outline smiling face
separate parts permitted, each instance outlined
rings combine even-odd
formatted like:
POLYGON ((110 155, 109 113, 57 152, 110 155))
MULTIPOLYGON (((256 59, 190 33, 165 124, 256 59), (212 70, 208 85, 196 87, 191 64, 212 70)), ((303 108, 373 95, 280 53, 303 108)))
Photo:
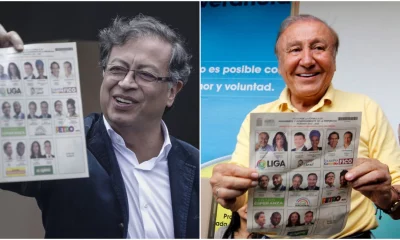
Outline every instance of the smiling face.
MULTIPOLYGON (((140 86, 134 78, 134 74, 131 70, 123 80, 118 81, 105 74, 100 91, 100 102, 102 111, 107 120, 114 130, 121 131, 121 128, 153 126, 159 123, 163 114, 165 107, 173 104, 176 94, 182 86, 180 82, 171 87, 165 82, 146 82, 140 81, 140 86)), ((130 40, 122 46, 114 46, 111 51, 107 65, 119 66, 126 69, 133 70, 140 70, 148 72, 158 77, 165 77, 169 76, 168 68, 172 49, 169 43, 160 40, 157 38, 148 37, 135 40, 130 40)))
POLYGON ((283 146, 284 140, 282 135, 280 134, 279 133, 276 137, 276 143, 277 147, 282 148, 283 146))
POLYGON ((290 221, 292 224, 296 224, 297 220, 298 222, 299 217, 297 213, 292 213, 290 217, 290 221))
POLYGON ((55 110, 57 113, 61 113, 62 111, 62 107, 63 105, 61 101, 57 100, 55 103, 55 110))
POLYGON ((276 226, 280 223, 281 219, 281 214, 277 213, 275 213, 271 216, 270 220, 272 225, 276 226))
POLYGON ((325 182, 327 184, 330 186, 332 186, 334 184, 335 176, 333 173, 329 173, 326 177, 325 182))
POLYGON ((47 154, 51 154, 51 143, 49 142, 45 142, 44 147, 45 153, 47 154))
POLYGON ((15 64, 10 63, 9 66, 9 68, 11 75, 16 76, 17 74, 17 68, 15 64))
POLYGON ((347 180, 346 180, 344 175, 342 176, 340 176, 340 186, 343 187, 347 187, 348 183, 347 180))
POLYGON ((52 63, 51 66, 51 72, 54 76, 59 77, 60 68, 58 64, 56 63, 52 63))
POLYGON ((39 151, 39 147, 38 143, 34 142, 32 148, 33 153, 36 155, 38 155, 39 151))
POLYGON ((264 225, 266 221, 265 216, 266 215, 262 213, 262 215, 261 213, 256 221, 256 223, 260 225, 261 226, 263 226, 264 225))
POLYGON ((2 110, 5 117, 10 117, 11 107, 11 105, 7 102, 5 102, 2 106, 2 110))
POLYGON ((38 64, 36 64, 36 68, 39 74, 39 75, 43 75, 44 71, 44 66, 40 63, 38 64))
POLYGON ((260 176, 259 183, 259 187, 265 189, 268 187, 269 179, 267 176, 262 176, 261 178, 260 176))
POLYGON ((312 222, 313 217, 313 213, 311 212, 307 213, 306 213, 304 217, 304 222, 307 224, 312 222))
POLYGON ((280 37, 277 44, 277 50, 279 65, 279 72, 282 76, 291 93, 291 99, 302 100, 307 100, 318 101, 325 93, 331 82, 336 69, 335 58, 335 52, 334 47, 335 41, 334 37, 326 25, 316 20, 303 20, 294 23, 285 30, 280 37))
POLYGON ((352 137, 351 134, 347 133, 345 134, 344 135, 344 143, 346 146, 350 145, 351 141, 352 141, 352 137))
POLYGON ((293 178, 292 181, 292 186, 294 189, 298 189, 300 187, 301 183, 301 178, 297 176, 293 178))
POLYGON ((40 104, 41 108, 41 113, 45 115, 48 114, 48 103, 47 102, 43 102, 40 104))
POLYGON ((311 176, 308 176, 307 180, 308 182, 308 187, 311 187, 312 188, 316 186, 317 180, 317 176, 313 175, 309 175, 311 176))
POLYGON ((7 144, 5 151, 5 154, 10 157, 11 156, 13 152, 11 143, 7 144))
POLYGON ((269 138, 268 138, 267 134, 263 133, 260 133, 258 137, 259 137, 259 141, 260 147, 264 147, 267 146, 269 138))
POLYGON ((24 154, 25 150, 25 145, 23 143, 19 143, 17 146, 17 153, 20 157, 21 156, 24 154))
POLYGON ((67 62, 63 64, 64 68, 64 71, 67 76, 69 76, 72 72, 72 67, 70 63, 67 62))
POLYGON ((74 105, 72 104, 67 104, 67 110, 70 116, 72 116, 76 114, 76 109, 74 105))
POLYGON ((276 186, 276 187, 281 185, 282 183, 282 179, 281 175, 274 175, 273 178, 273 185, 276 186))
POLYGON ((305 138, 303 136, 299 135, 300 136, 294 136, 294 142, 297 149, 298 149, 303 146, 305 142, 305 138))
POLYGON ((29 104, 28 108, 29 106, 29 111, 31 115, 35 115, 37 108, 36 110, 36 105, 31 103, 32 104, 29 104))
POLYGON ((26 64, 25 63, 24 68, 25 72, 27 76, 29 76, 33 74, 33 69, 32 65, 26 64))
POLYGON ((312 136, 311 139, 312 148, 314 149, 318 149, 318 147, 320 139, 318 136, 312 136))
POLYGON ((19 102, 15 102, 13 103, 14 111, 17 115, 18 114, 21 112, 21 106, 19 102))
POLYGON ((338 143, 339 137, 337 134, 331 134, 331 135, 328 140, 328 144, 333 148, 337 148, 336 147, 338 143))

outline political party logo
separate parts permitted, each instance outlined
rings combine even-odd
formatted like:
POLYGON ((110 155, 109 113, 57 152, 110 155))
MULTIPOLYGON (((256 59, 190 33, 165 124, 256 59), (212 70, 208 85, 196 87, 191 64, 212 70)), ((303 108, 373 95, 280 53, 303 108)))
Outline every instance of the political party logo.
POLYGON ((0 88, 0 96, 1 96, 5 97, 3 96, 17 95, 21 95, 22 93, 21 89, 19 88, 0 88))
POLYGON ((340 196, 332 196, 334 197, 330 197, 322 198, 321 200, 322 204, 332 203, 334 202, 338 202, 343 198, 340 196))
POLYGON ((262 197, 264 198, 254 198, 253 202, 253 206, 278 206, 283 207, 284 205, 284 200, 286 200, 282 197, 283 198, 266 198, 262 197))
POLYGON ((72 126, 60 126, 56 127, 56 133, 68 133, 76 131, 74 130, 76 129, 72 126))
POLYGON ((298 199, 297 199, 295 203, 295 206, 310 206, 310 200, 308 198, 302 197, 298 199))
POLYGON ((41 135, 46 135, 47 131, 46 130, 43 126, 39 126, 35 129, 35 133, 34 134, 38 136, 41 135))
POLYGON ((284 167, 286 166, 284 161, 282 160, 268 160, 267 163, 267 167, 284 167))
POLYGON ((265 169, 266 165, 267 164, 265 160, 262 159, 258 161, 256 167, 259 169, 265 169))
POLYGON ((345 164, 353 164, 353 158, 341 158, 340 160, 339 158, 339 163, 340 165, 345 164))
POLYGON ((313 166, 314 164, 314 160, 303 160, 304 162, 304 164, 302 165, 307 166, 313 166))
POLYGON ((77 92, 77 88, 75 87, 64 87, 62 88, 52 88, 52 93, 75 93, 77 92))
POLYGON ((324 161, 324 165, 338 165, 338 160, 334 159, 325 159, 324 161))
POLYGON ((10 168, 6 168, 6 176, 12 177, 25 176, 26 176, 26 168, 24 167, 8 167, 10 168))
POLYGON ((24 136, 26 135, 26 131, 25 127, 8 127, 6 128, 1 128, 1 136, 5 137, 10 136, 24 136))
POLYGON ((287 236, 294 236, 292 237, 300 236, 304 236, 308 234, 308 229, 303 229, 305 230, 292 231, 287 233, 287 236))
POLYGON ((44 94, 44 89, 42 88, 37 88, 31 87, 33 88, 30 88, 31 95, 40 95, 44 94))
POLYGON ((53 166, 35 166, 34 169, 34 175, 44 175, 53 174, 53 166))

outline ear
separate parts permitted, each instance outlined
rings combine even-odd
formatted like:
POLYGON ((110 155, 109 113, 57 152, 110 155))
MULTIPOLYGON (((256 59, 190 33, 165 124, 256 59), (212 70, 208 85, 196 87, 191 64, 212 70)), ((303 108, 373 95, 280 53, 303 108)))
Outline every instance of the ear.
POLYGON ((168 107, 171 107, 174 102, 176 96, 180 91, 183 87, 183 83, 182 81, 178 81, 178 82, 170 87, 168 91, 167 104, 168 107))

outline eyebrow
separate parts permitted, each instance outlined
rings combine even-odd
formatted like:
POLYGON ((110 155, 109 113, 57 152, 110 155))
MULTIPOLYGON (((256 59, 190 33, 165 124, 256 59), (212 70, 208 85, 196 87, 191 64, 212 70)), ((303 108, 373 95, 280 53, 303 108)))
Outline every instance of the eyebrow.
POLYGON ((137 65, 137 69, 149 68, 156 72, 157 73, 161 73, 162 70, 157 68, 156 65, 150 63, 144 64, 140 63, 137 65))
MULTIPOLYGON (((298 40, 294 40, 296 41, 290 41, 286 44, 286 48, 288 48, 298 45, 303 45, 303 42, 298 40)), ((318 43, 321 43, 329 45, 328 44, 328 42, 324 39, 320 38, 316 38, 312 40, 310 44, 311 45, 318 43)))
MULTIPOLYGON (((157 73, 160 73, 160 71, 156 66, 156 65, 149 63, 144 64, 142 63, 138 63, 136 69, 138 69, 149 68, 153 70, 157 73)), ((119 58, 115 58, 108 64, 112 64, 119 63, 125 65, 127 67, 131 66, 124 60, 119 58)))
POLYGON ((129 64, 125 61, 119 58, 115 58, 108 64, 119 63, 120 63, 126 66, 129 66, 129 64))

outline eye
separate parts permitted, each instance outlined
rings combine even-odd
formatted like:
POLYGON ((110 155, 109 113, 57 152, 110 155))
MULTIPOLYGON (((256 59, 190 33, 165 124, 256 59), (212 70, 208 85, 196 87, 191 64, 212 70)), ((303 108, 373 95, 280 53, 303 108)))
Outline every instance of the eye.
POLYGON ((116 75, 120 75, 125 74, 129 71, 125 68, 120 66, 111 66, 108 70, 111 74, 116 75))
POLYGON ((293 47, 289 49, 289 52, 292 53, 297 53, 301 51, 301 48, 299 47, 293 47))
POLYGON ((156 81, 157 79, 157 77, 153 75, 154 74, 144 71, 137 71, 137 76, 144 80, 149 81, 156 81))
POLYGON ((325 46, 321 45, 317 45, 313 46, 313 49, 320 51, 324 51, 326 48, 325 46))

